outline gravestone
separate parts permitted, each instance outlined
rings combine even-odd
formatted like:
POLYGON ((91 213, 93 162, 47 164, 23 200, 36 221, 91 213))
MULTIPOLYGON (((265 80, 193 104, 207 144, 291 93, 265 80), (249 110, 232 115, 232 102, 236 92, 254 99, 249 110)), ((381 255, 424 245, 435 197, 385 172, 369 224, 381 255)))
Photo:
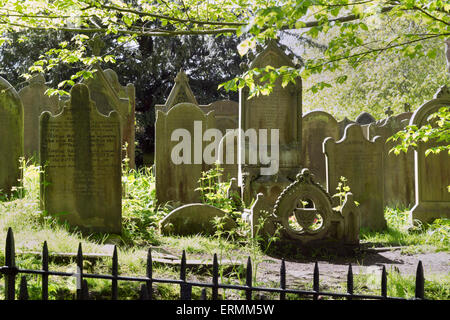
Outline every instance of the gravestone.
POLYGON ((370 124, 368 130, 370 140, 379 135, 383 146, 384 168, 383 166, 384 184, 384 205, 394 207, 400 206, 403 207, 408 207, 414 203, 414 161, 413 150, 409 150, 407 154, 402 152, 398 155, 388 152, 399 142, 391 141, 387 141, 388 138, 404 128, 406 124, 399 116, 394 116, 370 124))
MULTIPOLYGON (((272 92, 268 95, 262 95, 249 99, 249 90, 246 86, 239 91, 239 118, 240 140, 244 144, 239 149, 240 154, 239 175, 238 183, 242 190, 244 203, 250 204, 259 192, 265 195, 264 199, 267 203, 268 208, 272 207, 280 192, 290 183, 294 180, 301 167, 302 116, 302 82, 299 76, 295 84, 291 83, 283 87, 280 78, 275 83, 272 92), (271 137, 276 135, 273 129, 278 130, 279 134, 278 143, 275 147, 279 149, 279 161, 275 160, 278 166, 278 172, 274 174, 261 175, 261 169, 270 166, 263 163, 259 157, 256 161, 250 161, 252 157, 257 157, 259 152, 263 147, 270 151, 272 147, 271 137), (253 145, 243 135, 249 130, 255 130, 258 139, 257 146, 253 145), (261 137, 260 130, 267 130, 268 136, 267 141, 261 143, 261 137)), ((274 41, 270 41, 267 45, 256 57, 250 65, 250 69, 255 68, 263 68, 270 66, 277 68, 283 66, 296 67, 280 46, 274 41)))
POLYGON ((219 181, 222 182, 229 181, 233 178, 235 178, 237 182, 238 174, 238 134, 237 130, 229 130, 222 138, 219 144, 218 161, 222 170, 223 168, 222 176, 219 177, 219 181))
POLYGON ((39 156, 39 118, 42 112, 47 111, 51 112, 53 114, 57 114, 59 110, 59 100, 57 96, 48 97, 45 93, 48 88, 45 84, 45 79, 42 74, 38 74, 29 80, 29 84, 18 92, 22 102, 24 110, 24 154, 27 159, 39 156))
POLYGON ((223 228, 222 231, 229 231, 236 227, 236 223, 222 210, 210 205, 198 203, 184 205, 170 212, 160 223, 160 229, 162 234, 167 235, 174 235, 185 236, 201 234, 206 235, 214 235, 217 230, 217 228, 214 223, 214 219, 220 219, 223 224, 223 228))
POLYGON ((53 116, 48 112, 42 113, 40 121, 40 157, 41 165, 44 171, 41 175, 41 190, 40 197, 43 210, 72 226, 77 227, 86 232, 96 232, 121 233, 121 153, 120 118, 118 112, 112 111, 108 117, 99 113, 94 102, 90 100, 89 89, 85 84, 77 84, 72 88, 70 101, 66 104, 60 114, 53 116))
POLYGON ((349 125, 356 122, 351 120, 346 117, 344 119, 338 122, 339 132, 339 139, 340 139, 344 136, 345 128, 349 125))
POLYGON ((122 100, 129 100, 128 110, 123 116, 124 123, 122 126, 122 146, 125 142, 127 143, 126 154, 122 153, 123 159, 126 155, 129 159, 129 164, 130 168, 135 168, 135 119, 136 97, 135 86, 129 82, 125 87, 121 85, 118 79, 117 73, 111 69, 105 69, 104 73, 106 77, 109 81, 114 89, 122 100))
POLYGON ((167 113, 172 107, 179 103, 190 103, 198 106, 197 101, 189 85, 189 80, 186 74, 182 69, 177 74, 175 78, 175 84, 170 93, 164 105, 155 105, 155 111, 162 111, 167 113))
POLYGON ((281 241, 291 241, 294 245, 307 246, 315 248, 322 246, 334 247, 346 244, 359 245, 359 212, 353 203, 350 193, 343 206, 336 211, 332 206, 332 200, 329 193, 324 190, 322 186, 315 181, 309 170, 305 168, 296 177, 295 181, 288 185, 281 193, 277 199, 273 209, 268 215, 259 204, 264 195, 258 194, 257 199, 251 209, 244 217, 251 224, 253 237, 257 236, 258 228, 261 236, 265 237, 274 235, 277 229, 281 241), (262 217, 265 221, 263 225, 259 222, 262 217))
POLYGON ((17 92, 5 78, 0 77, 0 193, 6 195, 11 195, 13 188, 20 185, 19 180, 22 176, 19 160, 23 155, 23 133, 24 129, 23 118, 23 105, 17 92))
POLYGON ((107 116, 111 111, 117 111, 120 117, 121 122, 122 142, 122 148, 126 143, 127 149, 122 152, 122 158, 124 158, 127 153, 130 160, 130 167, 134 168, 134 150, 135 146, 134 135, 134 114, 135 96, 134 87, 132 84, 128 85, 125 90, 119 83, 117 76, 112 70, 106 72, 98 65, 96 65, 96 70, 92 78, 85 81, 85 83, 89 89, 91 98, 96 104, 98 111, 102 114, 107 116))
MULTIPOLYGON (((437 218, 450 218, 450 192, 447 190, 450 185, 450 157, 447 151, 443 151, 438 154, 431 153, 425 157, 425 151, 430 148, 448 144, 448 142, 443 142, 429 141, 427 142, 419 142, 414 152, 415 157, 415 186, 416 198, 415 204, 411 211, 413 219, 428 223, 437 218)), ((411 119, 410 124, 419 127, 429 124, 435 126, 436 124, 428 121, 428 117, 432 114, 436 112, 442 107, 450 107, 450 91, 445 85, 438 90, 433 99, 425 103, 415 111, 411 119)))
POLYGON ((207 170, 207 166, 203 161, 202 155, 205 144, 202 140, 204 131, 215 126, 213 112, 205 115, 199 107, 190 103, 181 103, 169 109, 168 113, 158 110, 157 114, 155 128, 155 153, 156 191, 158 203, 162 204, 171 201, 187 204, 187 203, 200 202, 200 193, 194 189, 199 187, 198 181, 202 172, 207 170), (177 151, 173 148, 188 139, 189 144, 188 148, 182 152, 177 151), (187 137, 175 137, 172 142, 172 135, 176 129, 181 129, 187 137), (185 156, 187 160, 180 163, 175 163, 172 154, 185 156), (194 122, 199 122, 201 126, 200 130, 196 133, 194 122))
POLYGON ((315 177, 315 181, 324 186, 326 185, 326 161, 322 149, 322 144, 325 138, 331 137, 338 141, 339 137, 339 127, 335 118, 331 115, 323 111, 314 111, 307 113, 303 116, 302 129, 302 157, 303 167, 308 168, 315 177))
POLYGON ((208 105, 200 105, 199 107, 206 113, 214 111, 216 122, 216 128, 220 130, 224 136, 227 129, 237 129, 239 125, 239 105, 237 102, 229 100, 219 100, 221 101, 216 101, 208 105))
POLYGON ((327 165, 327 189, 330 194, 338 193, 337 188, 341 176, 345 177, 351 193, 353 194, 355 201, 359 202, 359 209, 361 213, 361 226, 374 230, 380 230, 386 228, 386 222, 384 218, 384 194, 383 171, 383 144, 379 137, 375 137, 372 141, 367 140, 364 136, 360 126, 356 124, 352 124, 347 127, 344 133, 344 137, 338 141, 332 138, 327 138, 323 143, 323 150, 326 155, 327 165))
POLYGON ((376 121, 376 120, 371 114, 366 112, 363 112, 356 118, 355 122, 361 125, 367 125, 371 123, 376 121))

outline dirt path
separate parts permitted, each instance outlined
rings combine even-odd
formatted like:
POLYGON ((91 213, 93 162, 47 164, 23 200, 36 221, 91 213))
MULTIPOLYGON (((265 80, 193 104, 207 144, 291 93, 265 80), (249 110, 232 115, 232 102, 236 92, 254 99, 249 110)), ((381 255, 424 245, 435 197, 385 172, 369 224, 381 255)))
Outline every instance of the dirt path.
MULTIPOLYGON (((321 283, 325 283, 331 287, 335 286, 346 281, 348 268, 348 264, 352 263, 352 269, 354 274, 377 274, 381 275, 382 266, 385 265, 388 272, 393 269, 404 275, 414 275, 419 261, 422 261, 424 270, 425 278, 429 275, 450 275, 450 253, 446 252, 424 253, 413 254, 411 255, 402 254, 400 250, 392 250, 394 251, 367 252, 357 258, 333 258, 331 262, 324 259, 318 259, 321 283)), ((287 279, 287 283, 295 286, 298 283, 307 283, 312 284, 314 264, 315 259, 306 259, 302 260, 286 260, 287 279)), ((262 281, 268 281, 279 282, 279 275, 281 260, 274 258, 266 257, 265 261, 259 264, 258 269, 258 278, 262 281)))

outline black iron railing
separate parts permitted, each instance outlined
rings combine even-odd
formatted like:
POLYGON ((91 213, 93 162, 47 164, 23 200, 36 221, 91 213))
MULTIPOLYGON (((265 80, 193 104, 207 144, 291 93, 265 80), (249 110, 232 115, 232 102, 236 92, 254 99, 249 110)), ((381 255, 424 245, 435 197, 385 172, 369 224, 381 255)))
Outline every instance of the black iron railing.
MULTIPOLYGON (((118 299, 118 281, 128 281, 141 282, 140 293, 140 300, 152 300, 152 287, 154 283, 176 284, 180 286, 180 299, 185 300, 191 300, 193 287, 202 287, 201 299, 206 299, 207 289, 211 290, 211 300, 219 300, 219 289, 230 289, 245 292, 246 300, 252 300, 254 292, 262 292, 279 294, 279 300, 285 300, 288 293, 317 300, 320 296, 327 297, 351 299, 392 300, 406 300, 406 298, 392 297, 387 296, 387 272, 383 265, 381 276, 381 295, 358 294, 354 293, 352 265, 349 264, 347 276, 347 293, 342 293, 321 291, 319 279, 319 264, 315 262, 313 277, 313 290, 302 290, 286 288, 286 268, 284 259, 282 260, 280 270, 280 284, 279 288, 253 286, 252 279, 252 262, 249 256, 247 261, 245 285, 219 283, 219 266, 217 255, 214 253, 212 269, 212 280, 209 284, 186 280, 186 255, 183 250, 180 266, 180 279, 165 279, 153 277, 153 265, 151 248, 148 252, 146 264, 146 277, 119 276, 119 268, 117 247, 114 247, 112 258, 112 271, 110 275, 91 274, 83 272, 83 256, 81 242, 79 245, 76 259, 77 273, 58 272, 49 270, 49 256, 47 242, 43 243, 42 258, 42 270, 20 269, 15 262, 15 249, 13 231, 9 227, 7 235, 5 253, 5 265, 0 268, 0 273, 4 275, 5 281, 5 300, 12 300, 16 299, 16 279, 18 275, 22 275, 20 282, 18 298, 24 300, 29 298, 26 278, 23 274, 31 274, 40 275, 42 280, 41 291, 41 300, 48 300, 48 294, 49 276, 75 277, 77 281, 76 299, 85 300, 89 298, 88 284, 86 279, 102 279, 111 281, 111 299, 118 299)), ((415 299, 424 299, 424 275, 422 261, 418 262, 416 276, 415 299)))

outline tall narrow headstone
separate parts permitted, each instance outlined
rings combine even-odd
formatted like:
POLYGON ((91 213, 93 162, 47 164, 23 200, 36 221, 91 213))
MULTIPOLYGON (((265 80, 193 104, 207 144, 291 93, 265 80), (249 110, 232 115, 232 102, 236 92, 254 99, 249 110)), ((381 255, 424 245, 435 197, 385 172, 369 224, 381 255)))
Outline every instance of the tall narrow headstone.
MULTIPOLYGON (((259 192, 264 194, 264 198, 269 208, 273 206, 281 191, 294 180, 301 167, 302 116, 302 82, 299 76, 295 84, 291 83, 285 86, 281 85, 283 80, 279 79, 275 82, 272 92, 268 95, 260 95, 249 99, 250 92, 247 87, 240 90, 239 121, 240 136, 239 141, 243 143, 239 150, 240 154, 239 175, 239 184, 243 190, 244 201, 249 205, 259 192), (279 154, 277 161, 278 171, 272 175, 268 174, 262 175, 260 170, 269 166, 262 163, 261 159, 257 159, 256 163, 252 163, 252 156, 257 156, 261 149, 271 150, 272 146, 271 138, 275 133, 277 129, 279 136, 278 142, 279 154), (258 141, 255 146, 242 136, 249 130, 256 132, 258 141), (267 141, 260 141, 262 136, 259 130, 267 130, 267 141)), ((251 63, 249 68, 263 68, 270 66, 277 68, 284 66, 295 67, 292 61, 275 41, 270 41, 251 63)))
POLYGON ((84 82, 88 87, 90 92, 91 98, 96 104, 98 110, 102 115, 107 115, 112 111, 117 111, 120 117, 121 122, 122 140, 122 147, 127 143, 127 150, 122 152, 122 159, 127 154, 130 161, 130 167, 134 168, 134 109, 135 99, 134 86, 131 84, 126 87, 126 89, 119 84, 118 78, 114 71, 110 70, 106 72, 98 65, 96 65, 96 70, 92 78, 84 82))
POLYGON ((40 139, 40 159, 43 170, 41 177, 41 192, 40 197, 42 207, 47 213, 87 232, 98 232, 121 233, 121 151, 120 118, 117 112, 113 111, 107 116, 100 114, 96 108, 95 103, 90 100, 89 89, 85 84, 77 84, 72 88, 70 101, 66 104, 60 114, 53 116, 48 112, 44 112, 41 116, 40 139))
POLYGON ((355 200, 359 203, 359 209, 361 213, 361 226, 375 230, 380 230, 386 228, 386 222, 384 218, 384 200, 383 167, 383 146, 379 137, 375 137, 371 142, 365 138, 359 125, 353 124, 347 126, 343 138, 337 142, 332 138, 327 138, 323 143, 323 150, 326 155, 327 165, 327 189, 330 194, 334 194, 338 193, 337 188, 342 176, 347 179, 346 184, 350 187, 350 191, 353 195, 355 200))
POLYGON ((207 167, 203 160, 203 149, 205 144, 202 139, 204 131, 215 126, 213 112, 206 115, 198 106, 190 103, 181 103, 171 108, 166 114, 162 111, 157 111, 157 115, 155 127, 155 153, 156 191, 158 203, 165 203, 170 201, 183 203, 186 204, 200 201, 200 192, 196 189, 200 186, 198 182, 201 176, 202 171, 206 171, 207 167))
POLYGON ((322 144, 325 138, 331 137, 338 141, 339 137, 339 128, 336 119, 331 115, 323 111, 312 111, 307 113, 303 116, 302 129, 302 157, 303 167, 308 168, 310 172, 314 175, 315 181, 324 186, 326 185, 326 163, 325 156, 322 150, 322 144))
POLYGON ((39 154, 39 118, 42 112, 47 111, 51 112, 53 114, 57 114, 59 110, 59 100, 57 96, 48 97, 45 93, 48 88, 45 84, 45 79, 42 74, 38 74, 29 80, 29 84, 18 92, 24 108, 24 153, 26 158, 37 157, 39 154))
MULTIPOLYGON (((450 218, 450 193, 448 189, 450 185, 450 155, 445 151, 436 154, 430 153, 427 157, 424 152, 430 148, 449 144, 445 141, 439 142, 435 141, 419 142, 414 152, 415 164, 415 185, 416 199, 415 204, 411 211, 413 219, 417 219, 423 222, 431 222, 437 218, 450 218)), ((436 127, 435 121, 429 121, 427 117, 436 112, 442 107, 450 107, 450 90, 445 86, 440 88, 432 100, 428 101, 416 110, 411 119, 410 125, 414 125, 418 127, 429 124, 436 127)))
POLYGON ((390 151, 397 142, 391 141, 387 141, 387 139, 405 127, 406 123, 400 120, 398 116, 393 116, 370 124, 368 129, 370 141, 379 135, 383 146, 384 168, 383 166, 384 184, 384 201, 385 206, 398 207, 396 206, 407 207, 411 206, 414 202, 414 158, 412 149, 407 154, 403 153, 397 155, 390 151))
POLYGON ((18 186, 22 175, 20 167, 19 160, 23 155, 23 107, 19 96, 15 89, 4 78, 0 77, 0 193, 6 195, 10 195, 13 187, 18 186))

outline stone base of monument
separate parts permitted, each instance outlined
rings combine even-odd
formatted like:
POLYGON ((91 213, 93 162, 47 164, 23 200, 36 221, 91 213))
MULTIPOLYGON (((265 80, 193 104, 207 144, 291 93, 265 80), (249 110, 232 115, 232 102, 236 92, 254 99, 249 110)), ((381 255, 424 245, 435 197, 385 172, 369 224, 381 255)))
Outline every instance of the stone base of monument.
POLYGON ((279 239, 278 243, 284 244, 288 243, 296 248, 333 248, 345 251, 352 250, 359 245, 360 213, 353 200, 352 194, 348 192, 341 208, 333 208, 330 195, 323 189, 321 185, 315 182, 308 169, 303 169, 301 173, 297 175, 296 180, 284 189, 279 196, 272 211, 267 211, 263 194, 258 194, 257 198, 251 209, 244 212, 243 218, 251 224, 252 236, 264 239, 275 236, 279 239))
POLYGON ((200 203, 195 203, 182 206, 169 213, 160 223, 160 230, 163 235, 173 235, 184 236, 201 234, 204 235, 215 235, 217 228, 214 221, 218 219, 224 224, 220 231, 227 231, 236 228, 236 224, 227 214, 227 213, 213 206, 200 203))

